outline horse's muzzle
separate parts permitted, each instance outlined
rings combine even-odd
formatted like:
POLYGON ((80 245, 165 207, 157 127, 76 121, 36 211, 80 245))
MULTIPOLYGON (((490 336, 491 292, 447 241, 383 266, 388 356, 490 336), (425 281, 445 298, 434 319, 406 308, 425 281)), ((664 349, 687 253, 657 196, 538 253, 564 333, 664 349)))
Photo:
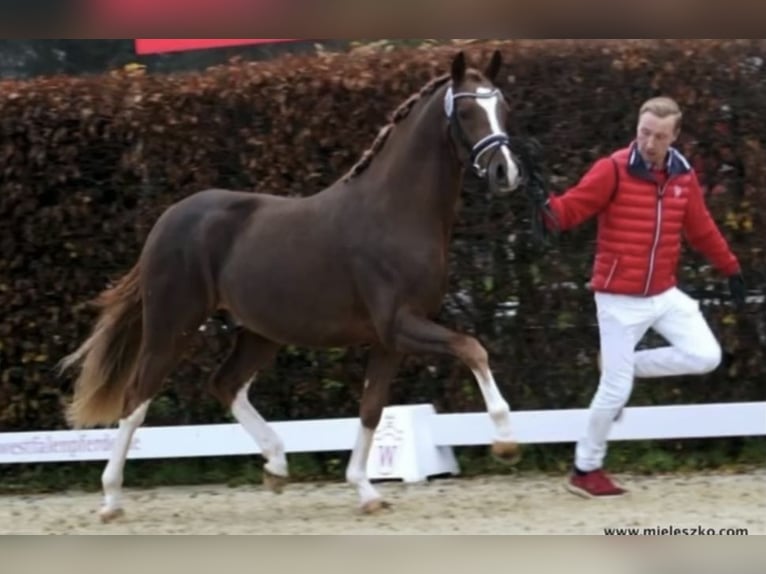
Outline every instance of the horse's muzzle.
POLYGON ((509 193, 517 189, 522 185, 523 181, 522 171, 518 162, 507 146, 502 146, 492 157, 486 169, 486 176, 491 190, 501 195, 509 193))

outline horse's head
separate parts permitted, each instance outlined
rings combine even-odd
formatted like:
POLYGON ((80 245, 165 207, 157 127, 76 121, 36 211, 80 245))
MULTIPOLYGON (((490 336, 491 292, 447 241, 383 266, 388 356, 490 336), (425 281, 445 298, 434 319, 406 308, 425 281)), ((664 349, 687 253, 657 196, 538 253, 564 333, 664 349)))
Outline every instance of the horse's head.
POLYGON ((514 190, 522 184, 521 164, 511 150, 509 137, 505 130, 510 110, 500 89, 494 84, 494 80, 502 65, 502 59, 499 51, 495 51, 491 60, 484 73, 467 68, 464 54, 461 50, 453 60, 451 70, 451 82, 446 89, 444 103, 449 125, 449 133, 462 160, 469 164, 475 175, 488 181, 492 191, 503 194, 514 190))

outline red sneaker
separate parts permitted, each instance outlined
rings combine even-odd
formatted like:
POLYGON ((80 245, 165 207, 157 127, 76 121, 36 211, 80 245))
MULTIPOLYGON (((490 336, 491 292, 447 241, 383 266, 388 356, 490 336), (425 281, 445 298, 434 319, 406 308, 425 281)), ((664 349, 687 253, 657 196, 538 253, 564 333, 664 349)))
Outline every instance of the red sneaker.
POLYGON ((625 489, 615 484, 611 478, 601 469, 593 470, 582 475, 572 473, 566 485, 567 490, 577 495, 587 498, 599 498, 619 496, 627 492, 625 489))

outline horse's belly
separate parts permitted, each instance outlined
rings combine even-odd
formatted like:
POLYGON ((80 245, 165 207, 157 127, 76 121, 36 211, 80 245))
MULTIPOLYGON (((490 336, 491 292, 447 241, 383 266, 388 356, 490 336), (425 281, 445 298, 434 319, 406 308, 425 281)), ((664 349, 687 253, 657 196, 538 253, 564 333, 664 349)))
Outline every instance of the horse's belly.
POLYGON ((341 346, 369 342, 375 339, 374 329, 363 305, 356 298, 348 283, 339 279, 337 283, 313 282, 310 277, 297 277, 275 271, 271 273, 265 271, 238 283, 224 284, 222 303, 244 327, 276 342, 305 346, 341 346))
POLYGON ((286 313, 280 317, 274 313, 245 313, 239 319, 245 328, 256 332, 269 339, 283 344, 290 345, 313 347, 337 347, 374 342, 376 337, 373 327, 368 321, 360 317, 337 315, 333 317, 321 317, 314 314, 304 314, 286 313))

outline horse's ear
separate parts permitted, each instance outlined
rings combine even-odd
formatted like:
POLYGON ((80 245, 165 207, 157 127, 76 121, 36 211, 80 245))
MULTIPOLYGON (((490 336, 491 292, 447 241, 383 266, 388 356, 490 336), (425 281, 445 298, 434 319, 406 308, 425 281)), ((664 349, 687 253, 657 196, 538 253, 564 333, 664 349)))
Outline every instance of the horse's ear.
POLYGON ((491 60, 485 71, 485 75, 488 79, 494 83, 497 75, 502 65, 502 53, 498 50, 494 50, 491 60))
POLYGON ((452 63, 451 72, 452 80, 454 84, 461 82, 464 76, 466 69, 466 64, 464 52, 461 50, 453 59, 452 63))

